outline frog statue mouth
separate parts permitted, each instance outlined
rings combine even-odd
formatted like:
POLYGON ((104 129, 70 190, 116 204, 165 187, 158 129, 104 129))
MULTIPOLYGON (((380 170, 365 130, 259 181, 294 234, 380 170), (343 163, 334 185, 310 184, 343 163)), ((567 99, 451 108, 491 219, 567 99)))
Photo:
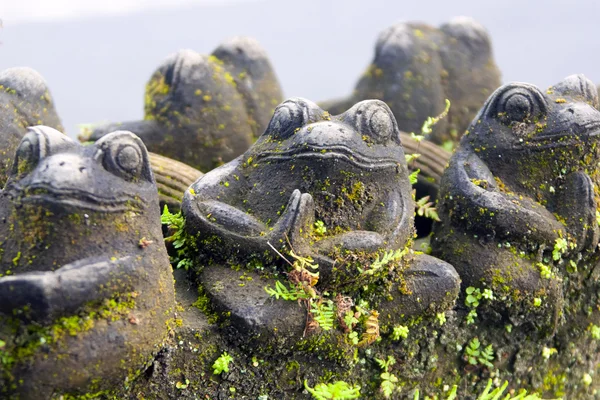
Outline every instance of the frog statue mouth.
POLYGON ((86 191, 76 188, 60 188, 44 183, 37 183, 25 186, 21 186, 15 182, 6 187, 7 196, 16 205, 21 205, 30 204, 44 206, 61 206, 66 208, 81 209, 100 212, 117 213, 122 213, 128 211, 140 211, 144 209, 146 205, 138 196, 130 195, 121 193, 117 196, 103 195, 86 191))
POLYGON ((568 130, 553 130, 549 132, 545 132, 532 138, 527 140, 526 144, 517 147, 527 148, 529 150, 533 150, 538 149, 543 150, 547 149, 567 147, 580 144, 587 142, 597 142, 600 138, 600 121, 595 121, 585 124, 578 124, 574 125, 568 130))
POLYGON ((289 162, 296 160, 313 160, 322 162, 326 162, 330 161, 334 162, 339 161, 345 162, 364 170, 375 170, 396 169, 400 164, 399 160, 389 157, 373 157, 364 155, 349 147, 343 144, 326 146, 312 145, 307 144, 300 147, 282 151, 265 151, 259 154, 256 158, 256 163, 289 162))
POLYGON ((68 213, 73 210, 86 210, 107 213, 139 212, 147 208, 147 203, 153 196, 156 190, 146 151, 141 140, 130 132, 118 131, 105 136, 93 145, 85 146, 80 145, 59 132, 47 127, 31 127, 16 151, 11 173, 3 193, 17 209, 26 205, 34 205, 41 209, 53 210, 59 208, 66 209, 68 213))

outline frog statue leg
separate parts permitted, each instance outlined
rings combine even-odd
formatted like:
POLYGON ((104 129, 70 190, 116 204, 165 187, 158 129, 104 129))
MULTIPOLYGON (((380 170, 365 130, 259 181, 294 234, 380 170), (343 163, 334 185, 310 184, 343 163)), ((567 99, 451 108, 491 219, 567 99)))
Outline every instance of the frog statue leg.
POLYGON ((71 315, 87 303, 108 298, 118 292, 123 292, 131 289, 140 276, 141 264, 132 257, 128 256, 114 260, 100 257, 85 259, 66 265, 55 271, 45 272, 33 272, 7 276, 0 278, 0 314, 17 317, 35 322, 48 323, 61 316, 71 315))

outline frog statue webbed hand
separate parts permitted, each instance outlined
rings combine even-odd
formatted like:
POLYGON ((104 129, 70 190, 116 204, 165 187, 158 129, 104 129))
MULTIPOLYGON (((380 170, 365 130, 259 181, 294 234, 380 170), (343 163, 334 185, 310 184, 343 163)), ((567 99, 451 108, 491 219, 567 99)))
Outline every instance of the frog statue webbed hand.
POLYGON ((166 335, 166 323, 174 306, 172 272, 162 239, 157 190, 145 147, 137 136, 124 131, 110 133, 92 145, 84 146, 46 125, 29 128, 17 149, 7 184, 0 194, 0 240, 2 251, 0 262, 0 338, 6 343, 4 351, 13 356, 14 362, 0 372, 0 387, 17 392, 22 399, 39 398, 42 394, 83 392, 93 384, 95 390, 108 387, 122 381, 131 370, 143 367, 166 335))
MULTIPOLYGON (((340 115, 332 116, 308 100, 293 97, 278 106, 266 130, 254 145, 241 156, 203 176, 186 192, 182 206, 188 233, 199 238, 198 250, 208 275, 216 269, 215 262, 247 265, 252 260, 258 260, 261 264, 278 266, 279 272, 285 272, 286 265, 279 255, 292 251, 298 255, 312 258, 319 267, 319 285, 350 294, 369 284, 368 274, 360 275, 356 264, 348 263, 349 259, 366 261, 370 257, 387 251, 411 247, 414 230, 414 201, 405 157, 395 119, 386 104, 377 100, 362 101, 340 115), (321 226, 321 232, 316 234, 316 226, 321 226)), ((415 292, 414 297, 433 295, 437 286, 441 295, 453 298, 459 279, 451 266, 428 256, 417 256, 405 272, 432 279, 415 292)))
MULTIPOLYGON (((571 289, 564 289, 561 278, 579 262, 587 263, 597 255, 599 239, 597 216, 600 153, 598 147, 600 128, 600 112, 598 108, 598 95, 594 85, 582 75, 573 75, 545 91, 526 83, 512 83, 499 88, 488 100, 470 126, 442 179, 439 212, 443 222, 437 225, 432 243, 433 254, 453 264, 457 268, 465 286, 491 287, 496 293, 511 297, 516 305, 509 305, 509 314, 524 312, 517 304, 523 305, 540 297, 545 305, 539 312, 558 316, 562 311, 562 304, 571 289), (547 279, 549 273, 539 274, 547 269, 556 272, 556 279, 547 279)), ((570 276, 570 282, 577 280, 570 276)))

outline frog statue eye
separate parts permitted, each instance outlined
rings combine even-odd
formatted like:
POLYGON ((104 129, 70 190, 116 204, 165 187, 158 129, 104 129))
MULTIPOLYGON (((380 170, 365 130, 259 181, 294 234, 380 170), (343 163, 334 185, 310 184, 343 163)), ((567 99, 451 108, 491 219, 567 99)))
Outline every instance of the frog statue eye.
POLYGON ((571 75, 567 77, 561 82, 549 89, 556 95, 570 96, 582 99, 590 104, 590 105, 598 110, 599 106, 598 91, 594 83, 581 74, 571 75))
POLYGON ((547 105, 545 97, 535 86, 522 83, 514 83, 503 87, 498 90, 491 105, 491 112, 505 124, 510 124, 514 122, 534 122, 534 120, 546 114, 547 110, 547 105))
POLYGON ((323 112, 316 104, 308 100, 300 98, 292 98, 283 102, 275 109, 274 114, 270 121, 265 133, 274 138, 279 139, 285 139, 290 136, 298 129, 311 122, 319 120, 323 112))
POLYGON ((399 143, 399 134, 396 121, 389 107, 383 102, 379 100, 366 100, 357 104, 345 113, 350 119, 356 129, 361 135, 365 135, 377 143, 383 144, 391 139, 399 143))
POLYGON ((28 175, 38 164, 40 160, 54 153, 57 153, 78 145, 76 142, 64 134, 50 127, 44 126, 35 126, 28 128, 28 131, 21 141, 17 149, 11 173, 13 177, 28 175))
POLYGON ((144 179, 150 182, 154 181, 149 163, 147 151, 145 146, 139 137, 128 131, 116 131, 105 136, 95 143, 95 146, 101 151, 97 154, 102 157, 102 162, 105 169, 127 181, 132 181, 140 179, 144 179))

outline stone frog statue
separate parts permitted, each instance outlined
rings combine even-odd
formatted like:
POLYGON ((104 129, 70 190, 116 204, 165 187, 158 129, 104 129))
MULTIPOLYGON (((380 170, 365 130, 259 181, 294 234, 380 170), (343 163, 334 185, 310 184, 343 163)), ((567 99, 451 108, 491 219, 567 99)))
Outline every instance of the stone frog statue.
POLYGON ((182 50, 168 57, 153 74, 146 87, 144 120, 139 121, 109 124, 95 128, 85 140, 95 140, 116 129, 130 130, 141 137, 149 151, 183 162, 202 171, 207 171, 238 156, 245 151, 264 130, 275 107, 283 100, 281 88, 267 55, 263 48, 253 39, 245 37, 235 37, 224 42, 209 56, 199 54, 191 50, 182 50))
POLYGON ((129 132, 121 131, 108 134, 94 144, 83 146, 50 127, 37 126, 29 129, 18 147, 10 176, 0 198, 0 337, 6 362, 0 366, 0 398, 11 394, 22 399, 49 397, 54 394, 104 390, 131 378, 151 357, 166 336, 174 304, 173 280, 168 256, 162 240, 157 190, 145 147, 138 137, 129 132))
POLYGON ((482 25, 470 18, 457 17, 437 28, 421 23, 398 23, 384 30, 378 37, 373 61, 359 80, 352 94, 347 98, 323 103, 323 107, 334 113, 341 112, 356 102, 367 99, 380 99, 390 107, 397 119, 399 128, 404 131, 418 133, 426 119, 440 114, 445 106, 445 98, 452 102, 448 117, 437 124, 428 139, 440 145, 448 141, 457 142, 488 96, 501 84, 499 71, 494 60, 490 37, 482 25))
POLYGON ((37 72, 30 68, 10 68, 0 72, 0 132, 3 132, 0 136, 0 187, 4 187, 12 164, 12 158, 16 149, 26 132, 27 127, 37 125, 46 125, 62 131, 61 123, 54 107, 53 101, 45 81, 37 72))
MULTIPOLYGON (((312 102, 299 98, 292 98, 278 106, 265 132, 251 148, 238 158, 204 175, 185 193, 182 208, 188 233, 199 238, 198 246, 202 262, 206 264, 204 279, 214 271, 219 262, 265 267, 279 264, 278 271, 282 272, 283 260, 274 250, 310 257, 319 265, 319 284, 332 290, 354 294, 381 278, 399 277, 390 268, 364 273, 372 260, 371 256, 385 251, 409 248, 413 237, 414 202, 405 158, 396 122, 389 108, 381 101, 374 100, 359 102, 341 115, 331 116, 312 102)), ((422 308, 436 302, 446 308, 453 302, 458 290, 458 277, 452 266, 426 255, 405 258, 405 276, 420 276, 412 281, 412 299, 423 298, 422 308)), ((255 300, 259 309, 265 300, 258 295, 244 305, 246 311, 255 300)), ((231 269, 229 278, 222 277, 221 281, 237 281, 239 274, 231 269)), ((247 329, 263 311, 256 311, 253 316, 248 314, 247 329)), ((386 298, 383 287, 375 285, 371 291, 386 298)), ((227 289, 212 293, 218 297, 231 295, 227 289)), ((402 302, 403 296, 396 296, 394 306, 402 302)), ((224 299, 216 298, 216 302, 229 303, 224 299)), ((263 284, 258 286, 264 297, 263 284)), ((249 299, 247 292, 239 295, 249 299)), ((228 310, 236 317, 236 311, 228 310)))
POLYGON ((597 215, 600 172, 598 95, 593 84, 582 75, 573 75, 545 91, 527 83, 512 83, 503 86, 493 93, 469 127, 442 178, 438 208, 442 222, 436 226, 432 243, 433 254, 451 263, 456 267, 465 287, 490 288, 501 301, 493 303, 493 308, 516 323, 527 321, 555 328, 561 314, 565 317, 585 310, 597 278, 594 268, 598 255, 599 231, 597 215))

